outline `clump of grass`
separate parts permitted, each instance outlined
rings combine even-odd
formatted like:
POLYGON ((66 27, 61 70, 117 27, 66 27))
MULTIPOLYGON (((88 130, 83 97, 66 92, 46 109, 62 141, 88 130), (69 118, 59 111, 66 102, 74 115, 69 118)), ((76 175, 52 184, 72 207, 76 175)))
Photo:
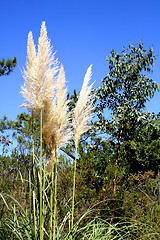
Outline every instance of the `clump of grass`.
MULTIPOLYGON (((142 239, 146 240, 148 239, 155 240, 159 239, 159 234, 153 227, 148 224, 134 220, 127 219, 123 218, 119 218, 115 219, 116 223, 110 224, 110 219, 103 220, 98 216, 94 217, 98 211, 98 205, 95 205, 91 208, 90 208, 74 222, 74 226, 73 231, 69 231, 70 227, 71 209, 67 204, 67 209, 69 209, 66 215, 59 225, 56 225, 56 240, 69 240, 72 233, 72 239, 77 240, 114 240, 112 239, 121 240, 138 240, 142 239)), ((40 239, 39 222, 39 200, 37 196, 35 196, 35 200, 36 206, 35 211, 37 211, 36 217, 37 218, 33 219, 33 215, 30 215, 29 205, 25 203, 30 199, 27 199, 28 194, 27 189, 23 186, 26 184, 29 186, 33 185, 31 180, 25 182, 25 181, 20 174, 21 183, 22 187, 22 194, 24 198, 24 203, 23 205, 12 196, 5 194, 0 194, 0 198, 1 197, 6 207, 7 213, 6 219, 1 219, 0 224, 0 233, 1 239, 16 239, 20 240, 29 239, 27 240, 36 239, 40 239), (37 227, 35 232, 34 224, 37 227), (35 219, 37 221, 34 223, 35 219)), ((44 239, 50 239, 49 234, 49 227, 48 229, 49 220, 47 216, 50 210, 49 200, 46 193, 46 202, 49 202, 45 206, 45 211, 44 213, 46 221, 44 227, 44 239)), ((46 188, 49 188, 50 182, 46 181, 46 188)), ((31 191, 31 187, 29 187, 29 191, 31 191)))
MULTIPOLYGON (((37 52, 34 44, 32 32, 28 33, 27 55, 26 68, 23 73, 24 81, 24 86, 22 86, 21 93, 25 100, 21 106, 26 107, 31 112, 33 119, 33 130, 34 128, 34 118, 38 116, 40 117, 40 151, 39 170, 36 177, 34 149, 34 131, 33 134, 33 157, 32 161, 33 175, 30 180, 30 216, 33 220, 35 239, 37 234, 35 229, 39 229, 40 233, 40 240, 42 240, 44 235, 45 204, 46 198, 45 187, 46 181, 45 168, 46 160, 44 157, 44 165, 43 162, 42 149, 44 140, 45 147, 46 145, 50 151, 49 159, 51 183, 49 183, 50 191, 50 201, 47 200, 50 210, 50 221, 49 236, 52 240, 52 226, 53 228, 53 240, 56 236, 57 190, 57 172, 58 154, 59 148, 68 143, 73 136, 75 141, 76 149, 73 186, 72 210, 71 231, 73 232, 74 203, 75 193, 75 185, 76 163, 78 143, 82 134, 88 130, 88 122, 91 116, 92 106, 92 101, 90 97, 90 93, 92 85, 89 86, 89 82, 91 77, 91 66, 89 67, 85 76, 84 81, 77 104, 72 114, 74 119, 71 121, 71 114, 68 109, 67 90, 65 86, 65 75, 63 66, 61 64, 60 72, 57 59, 55 59, 55 54, 52 53, 52 48, 50 44, 50 41, 47 36, 47 30, 44 22, 42 22, 39 40, 38 41, 38 48, 37 52), (53 201, 53 194, 54 196, 54 215, 52 210, 53 201), (74 133, 71 130, 71 122, 72 122, 74 133), (33 181, 31 185, 31 180, 33 181), (37 219, 39 219, 37 224, 37 219)), ((28 212, 27 211, 25 219, 29 219, 27 217, 28 212)))
MULTIPOLYGON (((41 31, 38 43, 38 52, 36 53, 31 31, 28 36, 27 60, 26 69, 24 72, 24 77, 25 83, 21 92, 25 99, 25 103, 21 104, 31 110, 33 117, 40 113, 40 175, 39 179, 40 197, 40 239, 43 239, 43 224, 44 220, 42 214, 44 210, 44 202, 42 211, 42 199, 44 199, 44 190, 42 187, 42 177, 46 177, 42 175, 44 168, 42 165, 42 127, 43 129, 43 137, 45 145, 50 149, 50 166, 51 184, 50 207, 50 240, 52 237, 52 214, 53 192, 53 186, 54 188, 54 216, 53 239, 55 239, 56 220, 57 202, 57 174, 58 152, 59 148, 68 143, 72 136, 70 121, 70 114, 68 110, 67 91, 65 87, 65 74, 62 64, 59 72, 58 79, 55 79, 58 69, 57 60, 54 60, 54 55, 51 50, 50 43, 47 36, 47 32, 44 21, 41 27, 41 31), (54 175, 53 172, 53 165, 54 167, 54 175)), ((92 85, 89 86, 89 82, 91 77, 91 65, 87 71, 77 104, 73 113, 73 126, 75 143, 76 149, 74 169, 73 185, 72 212, 71 228, 73 232, 74 202, 75 190, 76 163, 78 143, 82 134, 88 130, 88 122, 91 116, 92 106, 92 101, 90 95, 92 85)), ((44 180, 43 186, 46 184, 44 180)))
MULTIPOLYGON (((61 66, 57 82, 57 88, 56 97, 51 101, 46 103, 46 108, 44 108, 44 128, 43 130, 45 138, 45 143, 48 144, 50 152, 50 164, 51 168, 50 169, 52 185, 52 192, 50 198, 50 204, 52 207, 53 197, 53 185, 54 185, 54 221, 53 235, 53 239, 55 239, 56 223, 57 201, 57 174, 58 154, 59 148, 68 143, 72 136, 71 130, 70 127, 70 114, 68 111, 67 90, 65 87, 65 75, 63 66, 61 64, 61 66), (53 164, 54 166, 54 179, 53 179, 53 164)), ((50 225, 50 229, 52 229, 52 215, 51 213, 50 225)), ((52 237, 52 231, 50 231, 50 240, 52 237)))
MULTIPOLYGON (((50 44, 50 41, 47 36, 47 32, 45 22, 42 22, 40 36, 38 42, 38 52, 36 52, 31 31, 28 36, 27 55, 27 60, 26 69, 24 72, 24 78, 25 82, 21 92, 23 97, 25 98, 25 102, 21 106, 27 107, 32 113, 33 118, 39 115, 40 117, 40 164, 39 181, 40 197, 39 195, 40 203, 39 207, 40 221, 40 239, 43 240, 43 232, 44 212, 43 214, 44 208, 44 197, 45 193, 42 184, 42 178, 45 177, 45 167, 42 162, 42 150, 43 138, 42 134, 43 120, 43 116, 44 106, 46 102, 50 102, 53 97, 55 87, 54 84, 56 76, 58 69, 58 62, 55 58, 53 53, 52 55, 52 48, 50 44), (43 175, 44 172, 44 177, 43 175)), ((34 142, 33 144, 33 151, 34 149, 34 142)))
MULTIPOLYGON (((25 82, 21 92, 25 99, 25 103, 21 105, 26 107, 31 111, 33 116, 40 115, 40 171, 39 175, 40 203, 39 213, 40 215, 40 239, 43 240, 43 226, 44 218, 43 220, 44 202, 44 189, 42 186, 42 178, 44 179, 43 186, 45 185, 45 166, 42 165, 42 139, 44 139, 45 145, 49 147, 50 153, 50 166, 51 184, 50 207, 50 240, 52 237, 52 214, 53 192, 53 186, 54 188, 54 216, 53 239, 55 239, 57 198, 57 174, 58 152, 59 148, 68 143, 72 136, 70 124, 70 114, 68 110, 67 91, 65 87, 65 76, 62 64, 59 72, 58 79, 55 80, 58 68, 57 60, 54 60, 54 55, 51 48, 49 40, 47 36, 47 31, 45 26, 45 22, 42 22, 41 31, 38 43, 38 50, 37 55, 34 44, 31 31, 28 36, 27 59, 26 69, 24 72, 24 78, 25 82), (54 166, 54 176, 53 173, 53 164, 54 166), (42 127, 43 129, 43 137, 42 134, 42 127)), ((73 190, 72 213, 72 230, 73 228, 74 203, 75 189, 76 162, 78 141, 83 133, 88 130, 88 122, 92 108, 92 102, 90 96, 91 86, 89 86, 89 81, 91 77, 91 65, 87 71, 78 102, 73 114, 74 118, 73 123, 74 134, 76 149, 76 153, 74 173, 73 190)), ((33 158, 33 165, 34 163, 34 156, 33 158)), ((33 145, 33 151, 34 149, 34 143, 33 145)))

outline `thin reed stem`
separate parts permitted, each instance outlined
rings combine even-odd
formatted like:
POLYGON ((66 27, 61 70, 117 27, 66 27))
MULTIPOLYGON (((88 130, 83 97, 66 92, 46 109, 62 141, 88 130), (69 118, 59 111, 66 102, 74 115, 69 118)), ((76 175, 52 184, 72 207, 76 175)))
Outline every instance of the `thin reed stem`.
POLYGON ((29 171, 29 199, 30 213, 30 217, 32 223, 32 187, 31 183, 32 185, 31 176, 31 171, 29 171))
MULTIPOLYGON (((33 112, 32 114, 32 155, 33 153, 32 162, 32 175, 33 173, 31 180, 32 178, 33 183, 31 189, 32 190, 33 188, 33 205, 31 207, 33 206, 33 218, 34 234, 35 235, 34 238, 35 240, 37 239, 36 234, 36 219, 35 204, 35 156, 34 141, 34 123, 33 112)), ((32 214, 31 215, 32 217, 32 214)))
POLYGON ((36 233, 37 229, 36 220, 36 210, 35 197, 35 191, 33 191, 33 207, 34 221, 34 236, 35 234, 34 238, 35 236, 34 240, 38 239, 37 238, 37 234, 36 233))
POLYGON ((54 181, 53 166, 53 162, 51 159, 51 180, 50 195, 50 221, 49 236, 50 238, 48 239, 52 240, 52 228, 53 224, 52 223, 53 209, 52 210, 53 202, 53 193, 54 181))
POLYGON ((75 193, 75 189, 76 175, 76 170, 77 156, 78 142, 76 142, 75 158, 74 169, 73 185, 73 190, 72 205, 72 211, 71 226, 71 240, 72 240, 73 233, 73 229, 74 217, 74 207, 75 193))
POLYGON ((33 179, 33 187, 35 187, 34 183, 35 185, 35 157, 34 142, 34 119, 32 116, 32 155, 33 153, 32 161, 32 165, 33 179))
POLYGON ((56 159, 55 164, 55 184, 54 199, 54 223, 53 236, 53 240, 55 240, 56 226, 56 222, 57 208, 57 169, 58 155, 58 148, 56 147, 55 153, 56 157, 55 155, 56 159))
POLYGON ((46 146, 45 148, 44 158, 43 171, 43 225, 44 227, 44 223, 45 219, 44 220, 45 212, 45 173, 46 159, 46 146))
POLYGON ((43 168, 42 161, 42 110, 41 108, 40 117, 40 240, 43 240, 43 222, 42 218, 43 218, 42 212, 43 214, 42 204, 42 200, 43 196, 42 191, 43 190, 42 187, 42 172, 43 168))

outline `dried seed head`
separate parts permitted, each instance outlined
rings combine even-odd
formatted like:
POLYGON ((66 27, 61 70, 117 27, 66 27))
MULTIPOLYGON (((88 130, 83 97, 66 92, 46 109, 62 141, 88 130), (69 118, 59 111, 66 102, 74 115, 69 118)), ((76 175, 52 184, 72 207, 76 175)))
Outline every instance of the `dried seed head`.
POLYGON ((32 76, 34 67, 35 67, 36 63, 36 52, 34 43, 33 38, 32 32, 30 31, 28 35, 27 51, 27 59, 26 70, 28 74, 28 75, 32 76))
POLYGON ((93 105, 92 100, 90 95, 92 86, 93 85, 92 83, 89 87, 89 82, 91 78, 92 72, 91 73, 92 66, 92 64, 88 69, 86 74, 84 80, 80 94, 73 114, 74 118, 73 119, 73 125, 75 137, 75 141, 77 144, 79 140, 83 133, 85 133, 88 129, 89 128, 88 123, 89 119, 93 116, 91 114, 93 109, 93 105))
POLYGON ((27 57, 26 66, 26 70, 24 70, 23 75, 24 81, 25 79, 24 85, 21 89, 21 93, 22 95, 25 99, 25 102, 20 105, 28 108, 28 109, 33 111, 37 111, 37 105, 36 88, 37 70, 37 65, 36 52, 32 34, 32 32, 29 32, 28 36, 27 51, 27 57))
POLYGON ((57 83, 57 87, 56 98, 53 99, 48 108, 47 107, 43 108, 45 109, 44 114, 44 129, 43 127, 44 134, 43 132, 44 139, 46 144, 49 144, 51 152, 55 150, 55 148, 59 148, 68 143, 71 138, 70 121, 70 114, 68 111, 67 90, 65 87, 65 75, 64 70, 62 65, 59 74, 57 83))
POLYGON ((25 99, 25 103, 20 106, 28 107, 27 108, 32 111, 33 116, 38 115, 40 111, 43 107, 45 101, 49 101, 53 98, 55 86, 54 87, 56 75, 59 69, 58 64, 58 60, 54 58, 54 54, 52 54, 52 48, 50 44, 50 41, 47 36, 47 31, 45 26, 45 22, 42 22, 41 29, 38 46, 38 52, 36 56, 36 52, 31 31, 28 36, 27 55, 27 60, 26 69, 23 76, 25 81, 24 85, 22 89, 21 93, 25 99))

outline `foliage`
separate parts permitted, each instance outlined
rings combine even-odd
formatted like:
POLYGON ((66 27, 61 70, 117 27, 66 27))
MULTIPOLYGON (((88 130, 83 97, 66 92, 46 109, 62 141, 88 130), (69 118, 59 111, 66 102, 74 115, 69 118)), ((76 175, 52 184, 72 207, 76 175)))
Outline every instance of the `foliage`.
MULTIPOLYGON (((57 216, 55 230, 57 239, 83 239, 127 239, 158 239, 160 232, 159 218, 160 210, 159 186, 160 182, 159 174, 160 132, 160 116, 145 112, 145 103, 153 96, 155 91, 159 89, 159 85, 145 75, 145 71, 151 72, 155 57, 151 48, 147 53, 141 42, 137 47, 129 43, 129 47, 118 54, 113 49, 108 59, 110 72, 102 81, 102 85, 96 90, 97 100, 94 104, 98 119, 90 123, 89 129, 81 138, 77 147, 77 167, 75 177, 75 181, 74 225, 71 224, 73 209, 71 209, 75 151, 75 145, 74 141, 63 147, 57 156, 57 168, 51 174, 50 157, 50 148, 43 145, 42 163, 43 171, 40 178, 39 158, 40 152, 40 138, 39 134, 40 124, 39 118, 34 119, 29 115, 25 113, 18 115, 16 121, 9 121, 6 116, 0 121, 0 129, 2 136, 0 140, 2 153, 0 157, 0 209, 0 239, 40 239, 40 233, 40 184, 41 179, 43 193, 42 204, 43 213, 42 217, 43 223, 44 239, 49 239, 48 234, 50 230, 50 217, 54 219, 53 202, 49 200, 53 189, 52 183, 57 173, 57 185, 56 208, 57 216), (111 215, 113 211, 113 190, 115 177, 116 179, 116 196, 114 204, 114 222, 110 224, 111 215), (106 107, 112 112, 109 120, 105 119, 106 107), (34 154, 32 142, 34 137, 34 154), (33 158, 36 159, 33 165, 33 158)), ((74 90, 74 94, 68 97, 69 112, 74 111, 79 95, 74 90)))
POLYGON ((156 175, 157 174, 159 169, 160 169, 160 142, 159 138, 160 134, 159 129, 159 116, 155 116, 154 118, 150 120, 150 119, 146 120, 147 122, 145 127, 145 125, 140 128, 138 128, 138 134, 135 136, 130 140, 124 142, 121 146, 120 162, 124 163, 127 165, 129 162, 130 166, 130 172, 145 171, 150 170, 155 171, 156 175))
POLYGON ((15 56, 13 59, 9 59, 5 60, 5 59, 0 60, 0 76, 5 75, 9 75, 9 73, 13 71, 16 66, 17 62, 17 60, 15 56))
POLYGON ((159 219, 160 211, 160 197, 159 193, 160 174, 154 175, 156 174, 152 171, 149 171, 145 172, 139 172, 135 174, 130 176, 128 179, 128 185, 125 192, 124 196, 123 207, 123 211, 125 212, 125 216, 143 222, 145 222, 151 226, 158 232, 160 233, 160 223, 159 219))
MULTIPOLYGON (((96 110, 98 111, 98 116, 99 120, 95 123, 95 128, 105 133, 109 134, 112 138, 113 149, 116 153, 117 157, 119 160, 120 145, 125 142, 139 139, 141 135, 140 129, 146 126, 147 128, 150 121, 147 119, 152 118, 152 114, 144 111, 145 107, 145 103, 154 96, 155 91, 159 91, 159 85, 151 79, 144 75, 145 72, 152 72, 152 68, 156 57, 153 54, 153 50, 151 47, 148 51, 143 47, 143 43, 139 42, 138 46, 133 45, 129 43, 128 48, 123 47, 120 55, 113 50, 111 50, 110 57, 106 59, 109 64, 109 69, 110 71, 106 77, 102 80, 102 84, 98 89, 96 94, 98 102, 96 110), (105 110, 106 106, 111 112, 111 117, 109 120, 105 119, 105 110)), ((127 150, 127 154, 131 155, 131 153, 127 150)), ((126 164, 130 164, 129 160, 126 164)))

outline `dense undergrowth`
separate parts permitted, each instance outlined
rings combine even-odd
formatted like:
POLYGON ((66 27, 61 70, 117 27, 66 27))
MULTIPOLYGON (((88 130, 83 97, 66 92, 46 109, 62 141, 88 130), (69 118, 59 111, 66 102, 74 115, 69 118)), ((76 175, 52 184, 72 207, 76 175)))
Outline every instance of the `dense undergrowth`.
POLYGON ((60 240, 109 240, 160 239, 160 176, 159 172, 160 136, 160 123, 159 114, 144 112, 145 104, 154 94, 159 89, 159 85, 140 72, 151 72, 155 57, 151 48, 147 53, 141 42, 137 47, 129 43, 129 47, 118 54, 112 50, 108 59, 110 72, 102 81, 102 85, 92 91, 89 83, 92 75, 92 65, 87 70, 80 94, 67 95, 67 90, 65 86, 65 75, 63 66, 59 64, 52 51, 44 22, 43 21, 37 49, 36 51, 31 31, 28 36, 26 69, 23 75, 25 81, 21 92, 26 101, 22 105, 30 111, 31 115, 25 113, 17 116, 17 121, 9 121, 6 116, 0 121, 0 145, 1 149, 0 162, 0 239, 31 240, 47 239, 60 240), (105 119, 105 111, 106 107, 113 112, 109 120, 105 119), (94 115, 94 120, 88 123, 94 115))

